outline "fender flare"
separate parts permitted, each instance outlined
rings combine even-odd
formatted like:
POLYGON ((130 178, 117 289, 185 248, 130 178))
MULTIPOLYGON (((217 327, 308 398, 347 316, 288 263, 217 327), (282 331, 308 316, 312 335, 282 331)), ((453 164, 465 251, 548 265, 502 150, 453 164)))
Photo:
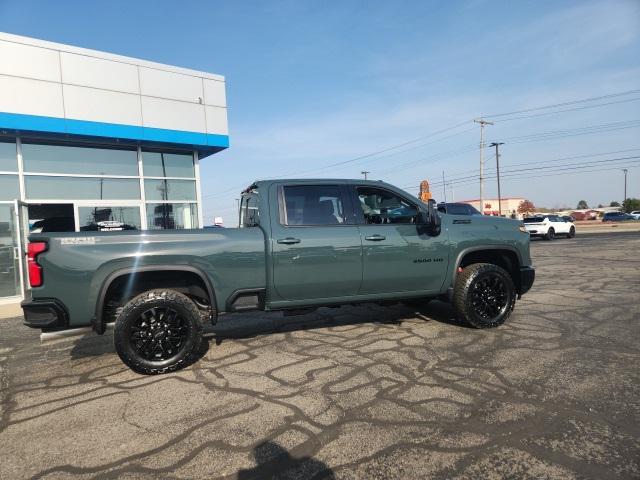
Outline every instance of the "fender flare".
POLYGON ((476 251, 499 250, 506 250, 515 253, 516 257, 518 261, 518 267, 522 264, 522 260, 521 255, 517 248, 510 245, 481 245, 477 246, 473 246, 462 249, 458 254, 455 262, 450 286, 451 290, 455 284, 459 266, 463 258, 466 254, 471 253, 476 251))
POLYGON ((184 265, 151 265, 147 266, 122 268, 114 271, 107 276, 103 282, 98 294, 94 317, 92 321, 93 328, 96 333, 102 335, 106 329, 106 325, 102 314, 103 312, 105 298, 110 286, 118 278, 133 273, 138 273, 154 271, 173 271, 188 272, 196 274, 203 282, 206 287, 210 302, 217 313, 217 303, 214 289, 212 283, 207 275, 200 269, 192 266, 184 265))

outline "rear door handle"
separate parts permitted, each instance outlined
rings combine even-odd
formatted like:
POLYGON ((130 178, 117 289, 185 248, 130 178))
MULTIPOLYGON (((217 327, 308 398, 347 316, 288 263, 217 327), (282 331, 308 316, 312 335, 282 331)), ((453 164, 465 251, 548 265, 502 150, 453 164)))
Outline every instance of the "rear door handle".
POLYGON ((382 241, 386 239, 386 237, 382 235, 376 234, 373 235, 365 237, 365 240, 370 241, 382 241))
POLYGON ((278 238, 277 243, 282 244, 287 244, 287 245, 300 243, 301 241, 300 239, 291 237, 286 237, 288 238, 279 239, 278 238))

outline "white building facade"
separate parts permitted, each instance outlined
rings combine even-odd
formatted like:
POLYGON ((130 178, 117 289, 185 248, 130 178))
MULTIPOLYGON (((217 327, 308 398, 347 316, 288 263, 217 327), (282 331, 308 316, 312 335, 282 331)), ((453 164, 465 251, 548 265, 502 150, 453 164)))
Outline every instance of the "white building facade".
POLYGON ((0 33, 0 302, 18 299, 24 295, 23 256, 28 232, 146 229, 198 228, 203 227, 199 166, 201 159, 229 147, 225 82, 222 76, 8 34, 0 33))

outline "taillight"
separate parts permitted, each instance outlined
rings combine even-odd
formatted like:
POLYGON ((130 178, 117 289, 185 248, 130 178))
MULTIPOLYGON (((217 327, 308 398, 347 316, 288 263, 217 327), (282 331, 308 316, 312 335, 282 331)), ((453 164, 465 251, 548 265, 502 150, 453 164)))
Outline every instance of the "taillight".
POLYGON ((41 253, 47 250, 47 246, 46 242, 30 242, 28 245, 27 259, 29 282, 32 287, 40 287, 43 283, 43 274, 42 267, 37 262, 37 256, 41 253))

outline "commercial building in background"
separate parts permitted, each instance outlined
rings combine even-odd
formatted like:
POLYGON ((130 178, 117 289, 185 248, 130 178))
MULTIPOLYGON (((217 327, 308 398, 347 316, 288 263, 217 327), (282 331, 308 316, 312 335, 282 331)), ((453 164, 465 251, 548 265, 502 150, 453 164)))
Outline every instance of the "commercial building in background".
POLYGON ((203 227, 199 169, 200 159, 229 147, 225 83, 222 76, 8 34, 0 33, 0 302, 17 299, 24 295, 23 254, 28 232, 57 231, 199 228, 203 227))
MULTIPOLYGON (((501 203, 501 211, 503 216, 509 217, 513 214, 515 214, 517 218, 521 219, 522 215, 518 213, 518 206, 526 199, 519 197, 509 197, 505 198, 501 198, 500 205, 501 203)), ((493 215, 497 216, 499 213, 499 203, 497 198, 493 199, 484 199, 484 208, 481 208, 479 199, 471 200, 464 200, 459 203, 466 203, 471 205, 479 211, 483 212, 486 215, 493 215)))

